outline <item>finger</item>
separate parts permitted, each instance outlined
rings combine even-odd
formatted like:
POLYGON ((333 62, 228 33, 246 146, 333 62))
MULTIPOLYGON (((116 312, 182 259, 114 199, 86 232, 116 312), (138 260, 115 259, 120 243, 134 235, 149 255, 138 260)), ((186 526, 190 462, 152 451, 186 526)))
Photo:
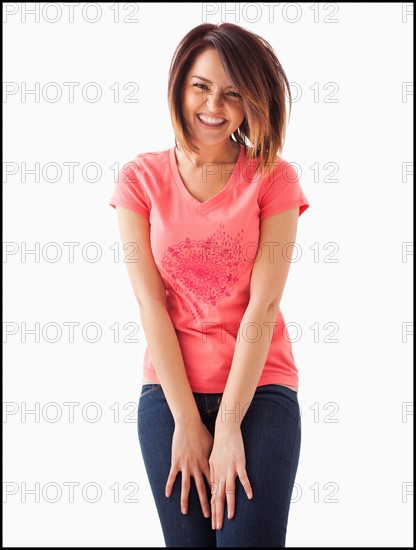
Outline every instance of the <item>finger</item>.
POLYGON ((211 500, 211 525, 213 530, 217 529, 216 528, 216 504, 216 500, 214 496, 215 495, 212 495, 211 500))
POLYGON ((233 518, 235 514, 235 475, 228 478, 226 485, 226 492, 225 494, 227 502, 227 516, 229 520, 233 518))
POLYGON ((249 499, 252 499, 253 495, 253 493, 247 473, 245 468, 242 468, 238 473, 239 478, 244 488, 246 494, 249 499))
POLYGON ((211 508, 211 523, 212 529, 216 530, 216 502, 215 498, 217 489, 218 491, 217 484, 213 480, 215 479, 215 475, 213 471, 214 470, 211 470, 210 479, 209 486, 210 484, 211 494, 211 498, 210 502, 211 508))
POLYGON ((177 476, 178 470, 177 468, 171 467, 171 469, 168 476, 167 482, 165 488, 165 493, 166 497, 170 497, 172 490, 173 486, 177 476))
POLYGON ((210 514, 209 503, 207 496, 206 486, 205 486, 203 478, 201 474, 197 475, 194 475, 195 484, 197 489, 202 510, 204 517, 208 518, 210 514))
POLYGON ((181 500, 180 504, 181 506, 181 511, 183 514, 187 514, 188 508, 188 500, 190 488, 190 478, 188 474, 186 472, 182 471, 182 479, 181 500))
POLYGON ((210 470, 209 466, 204 467, 202 470, 203 475, 205 478, 204 482, 206 489, 208 485, 207 493, 208 497, 208 501, 209 501, 211 494, 210 472, 210 470), (206 479, 206 484, 205 482, 206 479))
POLYGON ((206 464, 202 471, 208 483, 209 485, 210 483, 211 475, 209 466, 210 465, 206 464))
POLYGON ((226 484, 224 480, 217 485, 219 485, 216 498, 216 529, 218 530, 222 528, 224 515, 225 497, 225 486, 226 484))

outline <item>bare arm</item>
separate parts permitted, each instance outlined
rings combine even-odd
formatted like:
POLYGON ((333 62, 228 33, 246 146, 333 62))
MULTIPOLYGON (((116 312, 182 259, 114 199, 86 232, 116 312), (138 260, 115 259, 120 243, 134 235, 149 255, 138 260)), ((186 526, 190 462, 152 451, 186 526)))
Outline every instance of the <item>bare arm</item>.
POLYGON ((221 409, 217 417, 216 428, 239 427, 242 421, 254 394, 263 369, 270 348, 271 338, 280 303, 289 271, 291 257, 282 254, 283 249, 290 251, 290 247, 284 247, 289 243, 294 243, 296 238, 299 208, 297 207, 287 211, 267 217, 261 223, 259 245, 260 259, 254 263, 250 285, 250 299, 240 325, 238 342, 236 344, 231 368, 222 399, 221 409), (251 324, 256 327, 256 335, 250 339, 244 339, 243 334, 249 334, 251 324))
POLYGON ((259 258, 254 264, 250 284, 250 299, 240 324, 238 338, 235 348, 231 367, 216 420, 214 446, 209 460, 211 480, 215 483, 216 491, 211 495, 212 528, 222 529, 225 497, 227 499, 228 519, 233 518, 235 511, 235 477, 238 476, 249 500, 253 496, 246 470, 244 445, 240 427, 254 394, 269 351, 273 326, 279 311, 279 306, 290 267, 290 257, 283 257, 282 252, 284 245, 295 242, 299 209, 297 207, 287 211, 267 217, 261 223, 258 254, 259 258), (260 334, 256 333, 252 339, 244 339, 244 333, 249 334, 249 326, 255 326, 260 334))
POLYGON ((203 474, 209 482, 209 465, 208 460, 213 444, 213 438, 201 419, 188 379, 178 339, 167 308, 165 286, 153 258, 150 242, 150 225, 145 217, 131 210, 117 206, 118 219, 122 243, 124 248, 128 274, 137 300, 139 304, 141 317, 150 356, 175 422, 175 427, 172 442, 172 450, 171 467, 165 488, 166 497, 170 497, 178 472, 182 473, 181 499, 180 503, 182 512, 188 513, 188 498, 191 484, 190 477, 194 478, 204 516, 209 518, 210 510, 203 474))
POLYGON ((186 372, 177 336, 167 308, 165 286, 155 263, 150 245, 150 225, 144 216, 125 208, 117 206, 117 214, 122 244, 125 251, 125 259, 129 277, 140 309, 140 313, 150 356, 175 421, 186 424, 201 420, 192 392, 186 372))

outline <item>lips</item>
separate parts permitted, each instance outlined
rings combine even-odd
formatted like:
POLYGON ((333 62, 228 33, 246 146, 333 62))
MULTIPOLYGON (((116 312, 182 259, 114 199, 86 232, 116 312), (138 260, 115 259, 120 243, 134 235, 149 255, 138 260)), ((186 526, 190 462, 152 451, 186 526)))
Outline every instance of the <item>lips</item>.
POLYGON ((210 116, 202 114, 197 114, 198 119, 205 125, 207 126, 214 127, 219 127, 225 124, 227 121, 226 119, 222 117, 218 117, 210 116))

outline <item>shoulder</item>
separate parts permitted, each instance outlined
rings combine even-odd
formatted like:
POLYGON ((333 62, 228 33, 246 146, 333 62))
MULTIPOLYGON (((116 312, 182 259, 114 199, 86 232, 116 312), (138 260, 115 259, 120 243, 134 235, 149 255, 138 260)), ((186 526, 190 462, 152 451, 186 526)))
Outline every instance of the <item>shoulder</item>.
POLYGON ((263 190, 276 181, 285 182, 285 181, 289 183, 297 180, 297 170, 294 164, 277 155, 275 160, 273 160, 267 171, 260 173, 258 167, 260 161, 256 158, 250 159, 251 149, 247 147, 245 153, 245 162, 244 171, 247 179, 256 180, 260 187, 263 190))
POLYGON ((297 170, 294 164, 281 157, 276 157, 276 160, 272 163, 270 171, 265 178, 266 183, 271 184, 278 182, 279 183, 292 183, 297 180, 297 170))
POLYGON ((121 171, 127 176, 131 178, 136 178, 150 172, 157 172, 167 166, 169 162, 170 148, 164 150, 143 152, 139 152, 122 166, 121 171))
POLYGON ((152 168, 156 169, 169 163, 169 159, 171 148, 157 151, 144 152, 137 154, 135 158, 141 169, 148 168, 152 168))

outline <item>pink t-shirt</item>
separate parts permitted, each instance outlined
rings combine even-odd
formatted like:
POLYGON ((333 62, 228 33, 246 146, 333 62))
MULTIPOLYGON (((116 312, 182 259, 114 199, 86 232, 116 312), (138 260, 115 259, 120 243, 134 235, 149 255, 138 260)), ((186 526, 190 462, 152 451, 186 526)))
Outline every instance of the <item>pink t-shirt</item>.
MULTIPOLYGON (((163 151, 139 154, 122 168, 109 203, 114 208, 118 205, 133 210, 149 219, 152 254, 165 285, 169 313, 175 328, 192 392, 223 393, 232 361, 240 323, 249 301, 250 279, 259 240, 260 221, 269 216, 299 206, 299 215, 308 208, 309 204, 300 186, 295 168, 284 160, 276 164, 272 174, 261 178, 253 173, 257 160, 248 161, 244 148, 241 144, 239 158, 226 186, 213 197, 202 203, 192 196, 183 183, 177 165, 174 147, 163 151)), ((270 347, 258 386, 270 384, 298 385, 298 373, 281 310, 274 324, 266 327, 269 332, 270 347)), ((143 365, 143 374, 147 380, 160 383, 146 347, 143 365)), ((250 326, 243 333, 244 338, 255 341, 257 332, 265 328, 250 326)))

